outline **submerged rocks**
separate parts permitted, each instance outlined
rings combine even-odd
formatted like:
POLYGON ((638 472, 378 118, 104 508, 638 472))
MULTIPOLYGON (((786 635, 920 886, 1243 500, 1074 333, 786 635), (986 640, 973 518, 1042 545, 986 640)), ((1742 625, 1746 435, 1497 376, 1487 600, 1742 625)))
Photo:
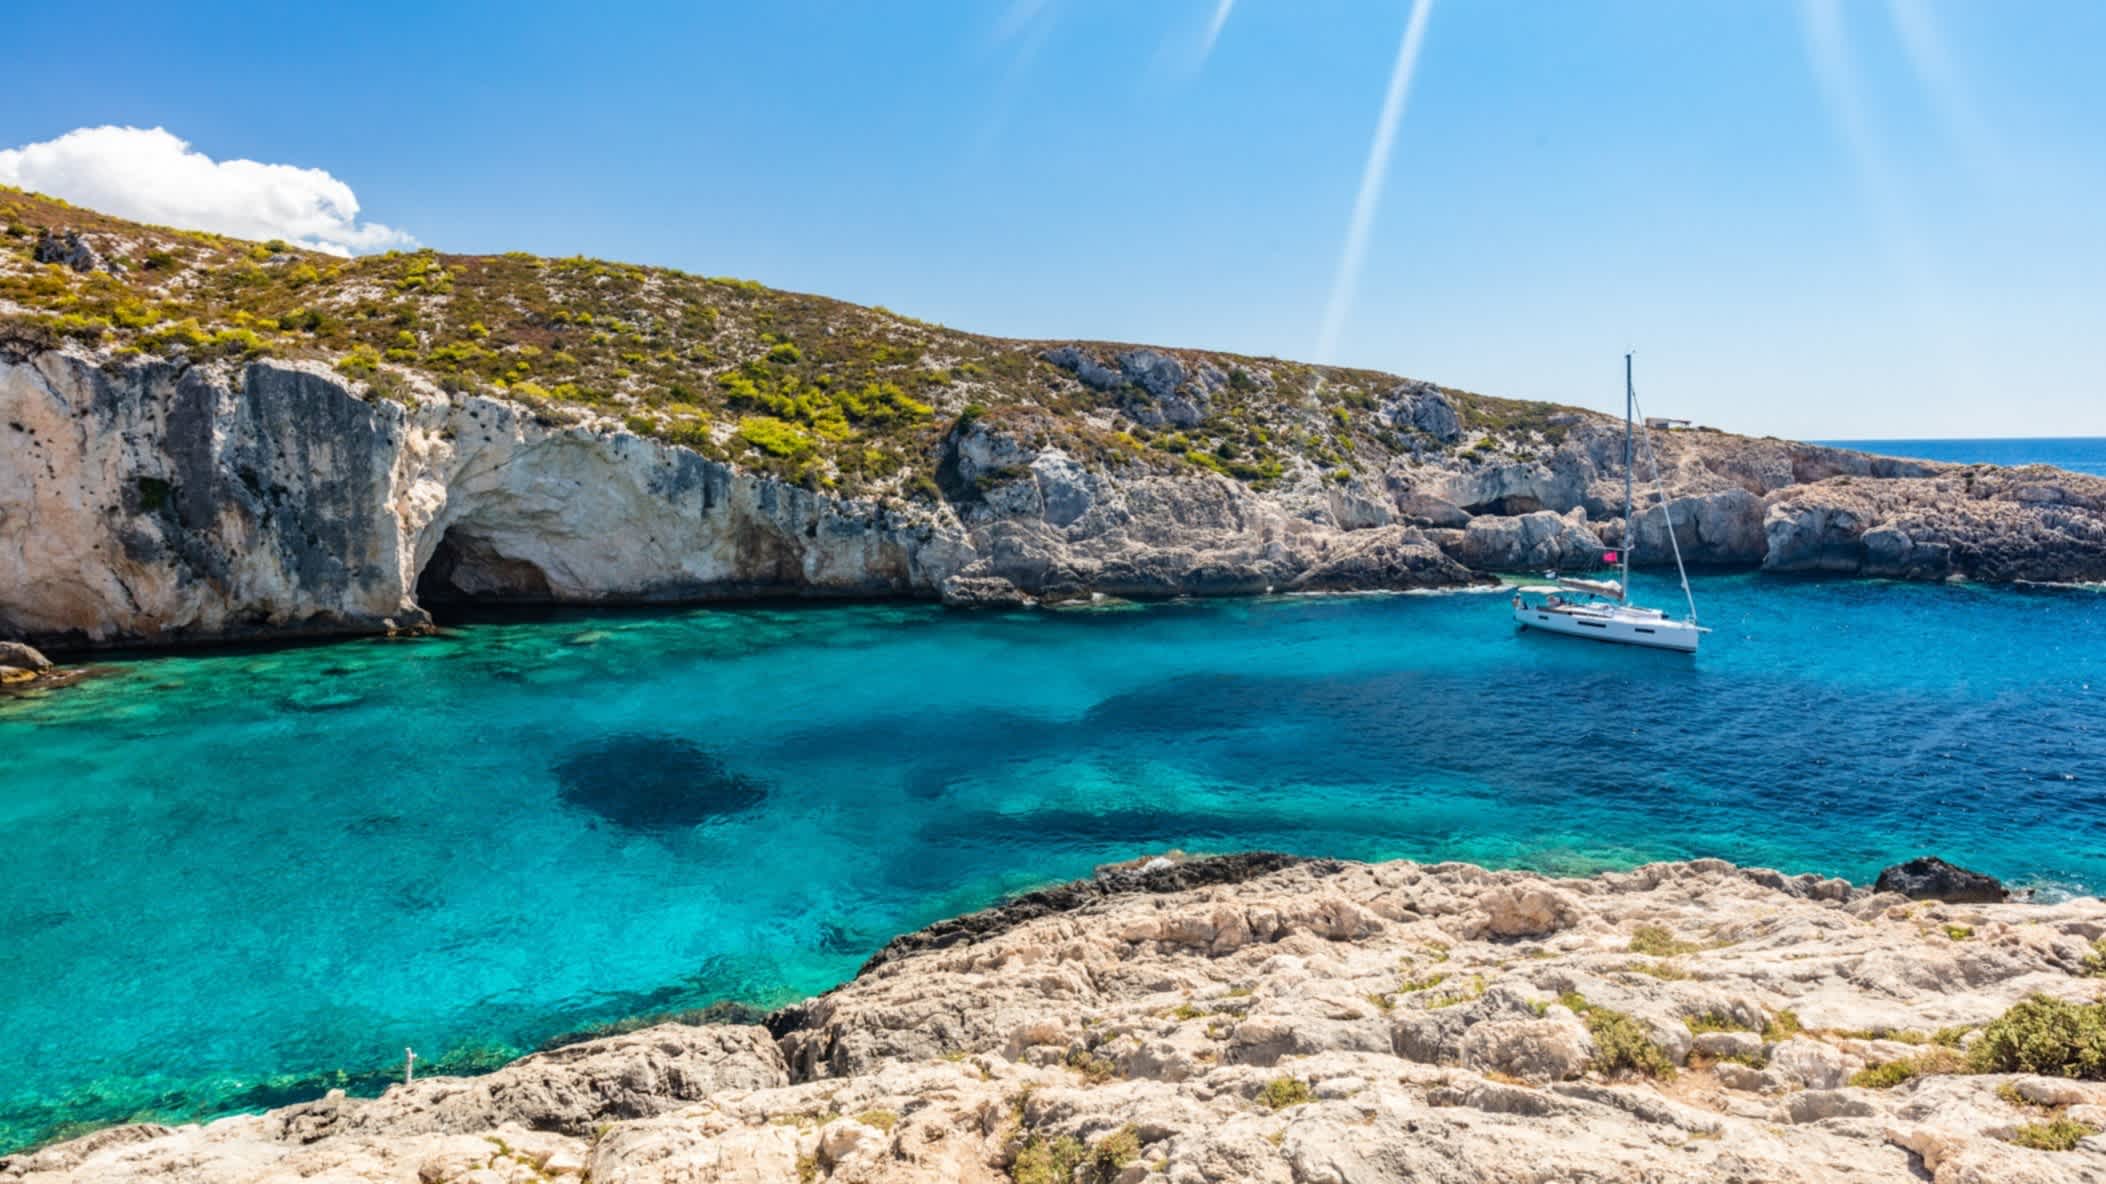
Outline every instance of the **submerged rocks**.
POLYGON ((727 770, 715 756, 691 742, 675 736, 629 734, 571 751, 554 766, 564 801, 631 831, 664 832, 685 829, 753 808, 767 797, 764 784, 727 770))
POLYGON ((1995 903, 2007 900, 2009 891, 1994 877, 1962 868, 1935 856, 1918 858, 1881 870, 1873 887, 1880 892, 1895 892, 1916 900, 1932 900, 1953 903, 1995 903))

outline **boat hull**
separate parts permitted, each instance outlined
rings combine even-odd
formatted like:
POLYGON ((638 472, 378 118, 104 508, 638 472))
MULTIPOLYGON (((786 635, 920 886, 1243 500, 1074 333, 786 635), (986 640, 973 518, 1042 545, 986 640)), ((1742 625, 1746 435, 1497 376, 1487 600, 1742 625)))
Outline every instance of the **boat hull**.
POLYGON ((1524 604, 1513 609, 1516 625, 1549 633, 1603 642, 1689 653, 1697 652, 1701 629, 1685 622, 1658 618, 1641 618, 1561 612, 1524 604))

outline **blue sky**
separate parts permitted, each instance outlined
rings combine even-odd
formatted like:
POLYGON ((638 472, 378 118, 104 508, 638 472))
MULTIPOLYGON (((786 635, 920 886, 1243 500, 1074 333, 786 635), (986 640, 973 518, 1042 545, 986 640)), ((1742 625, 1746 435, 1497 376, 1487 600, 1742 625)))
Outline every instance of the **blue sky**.
MULTIPOLYGON (((1221 0, 913 2, 561 6, 377 4, 333 14, 321 6, 108 6, 91 62, 22 42, 2 51, 12 101, 0 110, 0 149, 102 124, 166 128, 202 154, 321 168, 355 190, 364 216, 447 250, 593 254, 754 278, 995 334, 1159 342, 1313 359, 1411 3, 1234 0, 1203 55, 1221 0)), ((1621 351, 1634 346, 1648 411, 1797 437, 2106 434, 2106 71, 2106 6, 2092 2, 1693 0, 1573 3, 1435 0, 1330 358, 1497 394, 1618 407, 1621 351)))

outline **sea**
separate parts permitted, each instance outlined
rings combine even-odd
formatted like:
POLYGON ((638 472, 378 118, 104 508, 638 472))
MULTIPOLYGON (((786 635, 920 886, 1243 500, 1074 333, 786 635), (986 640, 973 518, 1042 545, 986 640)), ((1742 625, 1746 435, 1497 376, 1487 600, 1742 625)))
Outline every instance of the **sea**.
MULTIPOLYGON (((1369 594, 965 614, 923 604, 757 606, 582 612, 461 623, 432 638, 108 658, 98 676, 41 697, 0 699, 0 827, 7 853, 0 903, 0 1150, 123 1119, 183 1120, 385 1085, 414 1046, 430 1071, 473 1071, 594 1026, 730 1001, 764 1009, 841 983, 890 936, 1113 861, 1169 849, 1448 860, 1576 875, 1698 856, 1869 881, 1883 865, 1931 852, 2052 896, 2106 890, 2106 592, 1699 574, 1693 595, 1710 634, 1695 658, 1514 631, 1501 593, 1369 594)), ((1679 599, 1671 577, 1641 573, 1636 594, 1658 604, 1679 599)))
POLYGON ((2005 465, 2046 464, 2077 472, 2106 476, 2106 437, 2063 437, 2049 438, 1827 440, 1820 443, 1881 454, 1928 460, 2005 465))

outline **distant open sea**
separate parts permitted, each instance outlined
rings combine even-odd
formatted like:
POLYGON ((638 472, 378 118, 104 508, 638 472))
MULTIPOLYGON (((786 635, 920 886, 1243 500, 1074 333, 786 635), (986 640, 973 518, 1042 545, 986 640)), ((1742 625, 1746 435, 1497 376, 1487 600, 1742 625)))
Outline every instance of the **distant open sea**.
POLYGON ((2005 465, 2046 464, 2086 474, 2106 475, 2106 437, 2057 437, 2053 438, 1890 439, 1825 440, 1818 443, 1875 453, 1928 460, 2005 465))

